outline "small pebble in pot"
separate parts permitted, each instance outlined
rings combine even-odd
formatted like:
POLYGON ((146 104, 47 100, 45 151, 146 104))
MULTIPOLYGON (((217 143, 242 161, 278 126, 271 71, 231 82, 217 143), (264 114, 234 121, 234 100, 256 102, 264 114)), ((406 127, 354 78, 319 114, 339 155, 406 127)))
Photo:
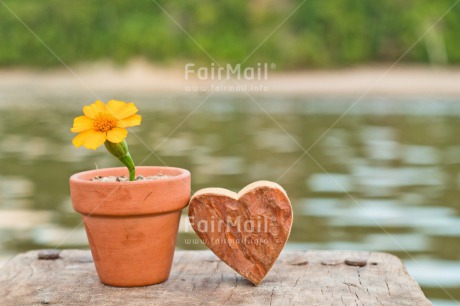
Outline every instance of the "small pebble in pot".
POLYGON ((127 177, 123 176, 119 176, 121 177, 117 177, 116 180, 118 182, 123 182, 128 181, 127 177))
POLYGON ((137 177, 136 175, 136 180, 143 180, 144 178, 144 176, 142 175, 138 175, 137 177))
POLYGON ((367 260, 366 259, 358 258, 348 258, 345 260, 345 264, 351 266, 362 267, 366 266, 367 262, 367 260))
POLYGON ((60 258, 60 250, 40 250, 38 253, 38 259, 41 260, 54 260, 60 258))

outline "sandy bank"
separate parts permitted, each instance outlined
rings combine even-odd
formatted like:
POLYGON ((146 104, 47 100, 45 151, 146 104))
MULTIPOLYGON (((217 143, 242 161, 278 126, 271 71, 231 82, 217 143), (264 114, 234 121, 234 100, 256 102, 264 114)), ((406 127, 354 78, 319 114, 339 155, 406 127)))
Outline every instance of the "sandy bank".
POLYGON ((30 70, 14 69, 0 70, 0 91, 30 90, 35 91, 89 91, 100 92, 138 91, 143 93, 168 92, 213 91, 220 89, 226 92, 237 87, 253 91, 257 89, 271 93, 317 95, 377 95, 427 95, 460 96, 460 67, 452 68, 434 68, 423 66, 398 66, 388 71, 389 65, 359 67, 339 70, 327 70, 292 72, 283 72, 269 71, 267 80, 241 81, 237 83, 233 81, 204 81, 196 79, 185 80, 184 67, 168 68, 159 68, 141 61, 137 61, 122 68, 118 68, 109 64, 98 64, 53 70, 30 70))

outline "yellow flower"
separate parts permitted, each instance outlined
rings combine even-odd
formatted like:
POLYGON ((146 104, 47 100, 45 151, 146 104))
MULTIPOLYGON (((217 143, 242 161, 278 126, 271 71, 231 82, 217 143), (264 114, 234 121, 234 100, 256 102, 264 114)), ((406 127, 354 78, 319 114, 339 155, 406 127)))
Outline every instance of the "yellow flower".
POLYGON ((115 100, 110 100, 105 106, 103 102, 98 100, 91 105, 83 107, 84 116, 75 117, 71 131, 79 134, 73 138, 73 145, 77 147, 83 146, 94 150, 103 144, 107 140, 113 143, 120 143, 125 139, 128 133, 125 127, 135 126, 141 124, 141 116, 136 114, 138 110, 134 104, 115 100))

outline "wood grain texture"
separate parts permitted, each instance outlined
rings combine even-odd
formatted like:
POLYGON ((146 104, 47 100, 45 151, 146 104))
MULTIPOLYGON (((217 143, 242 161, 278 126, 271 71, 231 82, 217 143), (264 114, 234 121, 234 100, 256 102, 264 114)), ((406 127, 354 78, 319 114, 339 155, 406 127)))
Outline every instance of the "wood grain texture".
POLYGON ((260 284, 263 279, 275 262, 283 248, 289 236, 293 218, 291 205, 287 195, 281 186, 273 182, 265 181, 260 181, 251 184, 242 189, 238 194, 222 188, 208 188, 197 191, 192 197, 189 206, 189 216, 192 227, 205 244, 221 259, 240 274, 256 285, 260 284))
POLYGON ((37 250, 18 255, 0 269, 0 297, 2 306, 19 305, 146 305, 319 305, 399 305, 411 305, 423 306, 431 304, 425 297, 417 283, 411 278, 398 258, 384 253, 324 251, 284 251, 266 277, 264 282, 256 287, 235 272, 209 251, 177 251, 175 257, 171 275, 167 282, 153 286, 133 288, 117 288, 105 286, 99 282, 91 256, 90 251, 66 250, 61 252, 59 260, 39 260, 37 250), (344 263, 347 258, 364 260, 368 263, 363 267, 350 266, 344 263))

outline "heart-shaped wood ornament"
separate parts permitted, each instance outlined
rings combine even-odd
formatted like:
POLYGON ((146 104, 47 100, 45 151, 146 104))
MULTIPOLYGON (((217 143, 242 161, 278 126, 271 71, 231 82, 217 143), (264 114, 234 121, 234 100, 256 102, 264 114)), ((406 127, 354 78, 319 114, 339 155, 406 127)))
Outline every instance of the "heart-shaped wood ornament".
POLYGON ((258 181, 243 188, 238 194, 223 188, 207 188, 199 190, 192 196, 189 207, 189 218, 193 228, 202 241, 223 261, 237 272, 256 285, 260 284, 280 254, 289 236, 293 217, 291 204, 286 193, 282 187, 276 183, 265 181, 258 181))

